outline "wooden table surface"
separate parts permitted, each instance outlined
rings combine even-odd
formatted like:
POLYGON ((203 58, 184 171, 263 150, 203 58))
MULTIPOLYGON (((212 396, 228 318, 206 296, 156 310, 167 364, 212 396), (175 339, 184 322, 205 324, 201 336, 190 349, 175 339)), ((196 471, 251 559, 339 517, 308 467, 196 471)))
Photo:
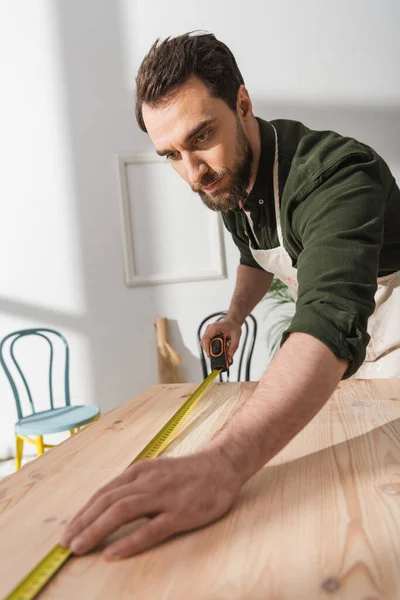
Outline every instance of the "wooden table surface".
MULTIPOLYGON (((106 562, 98 552, 79 558, 71 558, 40 595, 41 599, 189 599, 304 600, 324 599, 369 600, 400 600, 400 379, 386 380, 350 380, 341 383, 325 407, 293 441, 245 485, 236 506, 220 521, 197 531, 181 535, 139 556, 113 563, 106 562)), ((65 523, 96 490, 123 470, 195 388, 195 384, 155 385, 111 412, 0 483, 0 598, 6 596, 16 585, 58 541, 65 523)), ((174 456, 190 453, 204 445, 255 389, 256 383, 214 383, 180 431, 166 453, 174 456)))

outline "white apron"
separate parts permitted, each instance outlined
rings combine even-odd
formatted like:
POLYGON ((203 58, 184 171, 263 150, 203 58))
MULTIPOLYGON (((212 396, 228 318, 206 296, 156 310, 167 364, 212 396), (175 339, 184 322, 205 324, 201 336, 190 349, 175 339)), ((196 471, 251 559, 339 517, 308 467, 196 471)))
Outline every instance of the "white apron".
MULTIPOLYGON (((368 332, 371 338, 366 350, 366 357, 364 362, 353 377, 358 378, 377 378, 400 377, 400 271, 377 279, 378 286, 375 296, 375 310, 368 321, 368 332)), ((271 124, 275 133, 275 154, 273 170, 273 183, 275 211, 279 246, 269 250, 253 249, 249 243, 250 250, 257 263, 265 270, 275 275, 287 285, 292 296, 296 301, 298 289, 297 269, 292 266, 292 259, 284 247, 280 216, 280 205, 278 171, 278 136, 275 128, 271 124)), ((254 229, 249 212, 245 211, 251 228, 254 234, 254 229)))

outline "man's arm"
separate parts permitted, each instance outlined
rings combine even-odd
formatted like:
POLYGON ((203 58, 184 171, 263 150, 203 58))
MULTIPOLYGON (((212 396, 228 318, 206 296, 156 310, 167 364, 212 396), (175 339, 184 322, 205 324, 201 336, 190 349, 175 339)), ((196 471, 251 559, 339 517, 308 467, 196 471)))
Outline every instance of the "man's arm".
POLYGON ((178 532, 195 529, 218 519, 232 506, 242 485, 300 431, 322 407, 336 387, 347 367, 346 361, 339 360, 322 342, 304 333, 293 333, 281 348, 252 395, 242 408, 204 450, 194 454, 177 458, 161 458, 139 461, 98 491, 69 524, 61 542, 77 554, 84 554, 126 523, 142 517, 151 517, 146 523, 128 535, 119 539, 106 548, 105 555, 109 558, 120 558, 139 553, 178 532))
POLYGON ((273 274, 261 269, 254 268, 246 265, 240 264, 237 270, 237 276, 235 289, 226 318, 234 320, 242 325, 246 318, 263 297, 265 296, 269 289, 273 278, 273 274))
POLYGON ((228 424, 211 442, 206 451, 212 453, 218 452, 232 466, 242 484, 274 456, 299 432, 304 428, 326 403, 340 381, 348 366, 347 361, 338 359, 328 347, 314 337, 304 333, 292 333, 271 363, 252 396, 228 424))
POLYGON ((201 340, 202 347, 209 357, 210 340, 216 335, 222 332, 226 334, 230 340, 229 353, 231 361, 240 341, 242 323, 268 291, 272 281, 273 275, 265 270, 241 264, 238 267, 236 284, 228 312, 224 319, 208 326, 201 340))
POLYGON ((246 480, 290 441, 315 415, 328 399, 341 379, 352 375, 363 362, 368 341, 367 322, 375 307, 374 298, 384 226, 385 194, 382 186, 379 162, 374 154, 359 146, 355 146, 350 152, 322 173, 311 192, 302 198, 296 198, 299 204, 292 216, 292 243, 296 235, 302 248, 297 261, 299 291, 295 315, 284 335, 285 342, 265 373, 253 395, 238 414, 212 442, 210 448, 218 451, 236 468, 242 482, 246 480))

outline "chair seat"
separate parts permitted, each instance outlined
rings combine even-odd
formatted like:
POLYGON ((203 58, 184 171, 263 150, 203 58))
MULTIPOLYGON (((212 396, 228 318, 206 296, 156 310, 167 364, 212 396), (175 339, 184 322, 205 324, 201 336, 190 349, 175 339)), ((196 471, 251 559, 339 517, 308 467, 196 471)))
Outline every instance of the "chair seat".
POLYGON ((96 406, 65 406, 60 408, 39 412, 25 417, 17 422, 15 426, 15 434, 40 435, 51 433, 55 433, 69 430, 82 425, 88 422, 98 415, 100 411, 96 406))

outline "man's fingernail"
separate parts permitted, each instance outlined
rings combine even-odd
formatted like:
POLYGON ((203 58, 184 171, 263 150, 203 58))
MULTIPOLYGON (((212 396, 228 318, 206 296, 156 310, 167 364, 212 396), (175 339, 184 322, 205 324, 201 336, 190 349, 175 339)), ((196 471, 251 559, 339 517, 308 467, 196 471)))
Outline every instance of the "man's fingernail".
POLYGON ((61 538, 60 545, 64 547, 65 548, 67 548, 73 537, 71 533, 65 533, 61 538))
POLYGON ((73 540, 72 544, 71 544, 70 548, 72 551, 73 552, 78 552, 82 550, 84 545, 85 541, 83 537, 79 537, 79 538, 73 540))

